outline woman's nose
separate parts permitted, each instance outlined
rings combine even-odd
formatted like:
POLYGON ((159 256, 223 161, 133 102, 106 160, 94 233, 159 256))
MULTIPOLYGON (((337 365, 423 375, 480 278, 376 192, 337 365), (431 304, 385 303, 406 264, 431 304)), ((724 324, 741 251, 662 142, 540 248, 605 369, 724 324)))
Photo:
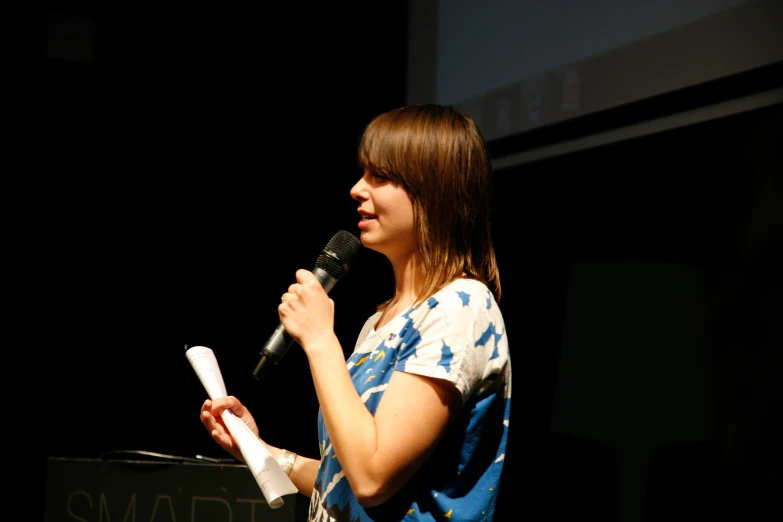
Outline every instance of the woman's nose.
POLYGON ((350 194, 353 200, 361 200, 366 199, 366 187, 364 183, 364 179, 363 178, 358 181, 354 185, 350 190, 350 194))

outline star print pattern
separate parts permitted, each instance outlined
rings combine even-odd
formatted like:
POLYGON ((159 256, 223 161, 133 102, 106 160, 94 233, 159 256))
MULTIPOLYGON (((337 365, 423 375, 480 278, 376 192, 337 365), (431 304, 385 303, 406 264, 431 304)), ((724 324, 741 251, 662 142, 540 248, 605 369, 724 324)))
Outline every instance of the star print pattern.
POLYGON ((375 515, 395 504, 404 521, 437 521, 448 520, 452 522, 492 520, 507 445, 511 394, 511 365, 504 321, 498 306, 487 286, 476 280, 460 279, 446 286, 421 305, 405 310, 376 332, 374 326, 380 318, 379 312, 367 320, 346 363, 354 385, 368 410, 375 414, 394 370, 450 380, 463 396, 463 408, 444 439, 414 479, 393 499, 380 508, 364 509, 356 501, 339 462, 339 456, 331 455, 331 443, 320 412, 318 416, 319 447, 328 449, 322 456, 310 507, 310 521, 363 522, 376 520, 375 515))

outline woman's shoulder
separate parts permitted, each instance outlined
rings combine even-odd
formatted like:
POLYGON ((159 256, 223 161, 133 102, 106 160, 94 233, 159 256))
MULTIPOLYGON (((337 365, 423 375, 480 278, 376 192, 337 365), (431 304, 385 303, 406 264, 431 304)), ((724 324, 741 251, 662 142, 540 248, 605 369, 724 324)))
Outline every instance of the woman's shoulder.
POLYGON ((461 278, 450 282, 432 295, 412 311, 411 318, 417 324, 435 324, 443 320, 452 325, 463 329, 469 324, 477 324, 492 323, 498 326, 503 326, 503 317, 491 291, 485 283, 475 279, 461 278))
POLYGON ((444 308, 469 308, 479 310, 488 310, 493 308, 497 308, 497 304, 492 293, 486 284, 480 280, 468 278, 459 278, 452 281, 440 289, 427 300, 430 306, 435 305, 441 306, 444 308))

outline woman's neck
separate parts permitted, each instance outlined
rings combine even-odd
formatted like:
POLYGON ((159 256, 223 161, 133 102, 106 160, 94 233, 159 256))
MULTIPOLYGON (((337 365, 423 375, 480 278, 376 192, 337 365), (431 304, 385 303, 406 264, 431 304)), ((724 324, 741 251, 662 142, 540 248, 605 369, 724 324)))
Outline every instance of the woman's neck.
POLYGON ((390 305, 393 306, 408 306, 414 302, 423 288, 423 266, 419 256, 412 256, 404 260, 392 264, 394 273, 395 287, 395 293, 390 305))

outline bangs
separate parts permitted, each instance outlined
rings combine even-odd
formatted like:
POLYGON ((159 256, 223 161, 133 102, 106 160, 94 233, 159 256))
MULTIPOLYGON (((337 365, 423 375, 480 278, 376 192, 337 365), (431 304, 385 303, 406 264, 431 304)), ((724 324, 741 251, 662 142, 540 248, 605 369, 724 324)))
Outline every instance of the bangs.
POLYGON ((359 145, 357 163, 361 170, 372 167, 383 173, 392 179, 404 185, 408 185, 407 181, 404 176, 411 168, 411 159, 416 157, 415 152, 418 148, 412 139, 421 134, 411 133, 410 117, 397 111, 393 111, 382 115, 371 121, 365 129, 359 145))

